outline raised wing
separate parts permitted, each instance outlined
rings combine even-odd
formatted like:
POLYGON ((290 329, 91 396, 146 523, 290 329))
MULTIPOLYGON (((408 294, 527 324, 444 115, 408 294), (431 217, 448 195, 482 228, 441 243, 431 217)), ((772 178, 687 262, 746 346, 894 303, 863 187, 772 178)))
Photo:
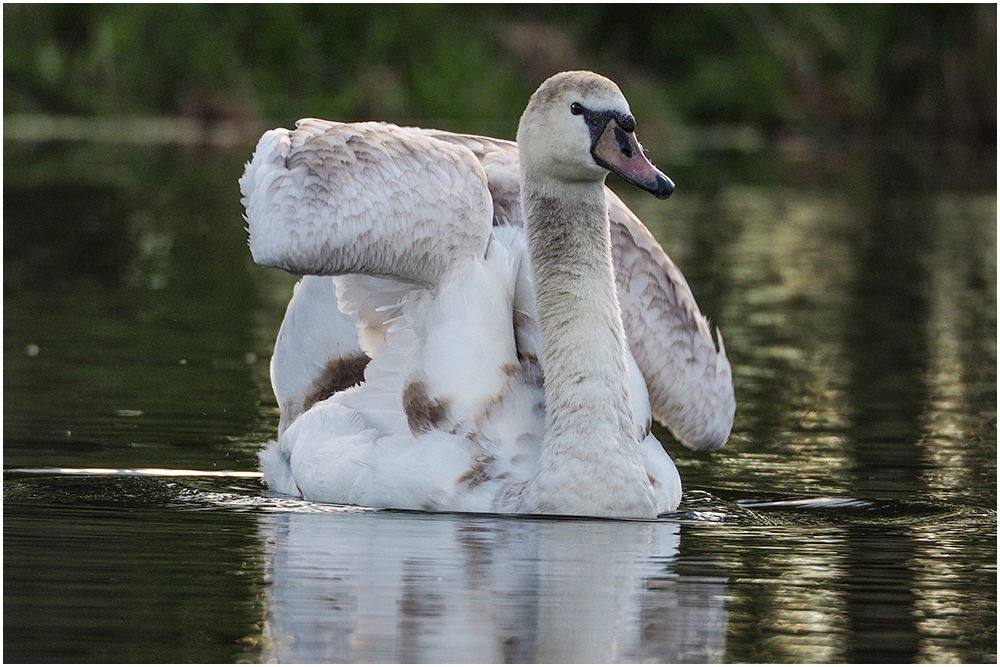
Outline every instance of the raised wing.
POLYGON ((429 285, 437 283, 457 259, 484 253, 492 221, 492 201, 483 168, 474 154, 462 146, 377 123, 344 124, 308 119, 299 121, 295 130, 277 129, 264 133, 240 183, 249 231, 251 252, 256 263, 299 274, 334 275, 357 273, 391 276, 429 285))
POLYGON ((384 284, 397 283, 400 287, 435 284, 457 263, 485 252, 492 221, 492 202, 485 173, 478 158, 465 147, 377 123, 347 124, 308 119, 299 122, 295 130, 277 129, 264 134, 240 182, 253 257, 258 264, 305 275, 291 299, 277 339, 271 365, 272 385, 281 410, 280 433, 313 403, 361 381, 369 357, 359 343, 359 323, 365 343, 377 347, 380 322, 368 323, 364 304, 357 304, 351 317, 338 310, 338 295, 330 275, 359 274, 384 277, 384 284))
POLYGON ((520 203, 519 153, 516 142, 473 135, 458 134, 439 130, 416 128, 404 128, 408 131, 467 148, 475 155, 482 165, 486 176, 494 207, 493 226, 506 225, 524 226, 520 203))
POLYGON ((731 367, 718 329, 718 347, 683 275, 649 231, 615 194, 608 190, 609 216, 611 220, 612 252, 624 326, 630 347, 646 381, 654 417, 670 429, 676 438, 693 450, 716 450, 724 445, 731 431, 735 412, 735 402, 731 367))

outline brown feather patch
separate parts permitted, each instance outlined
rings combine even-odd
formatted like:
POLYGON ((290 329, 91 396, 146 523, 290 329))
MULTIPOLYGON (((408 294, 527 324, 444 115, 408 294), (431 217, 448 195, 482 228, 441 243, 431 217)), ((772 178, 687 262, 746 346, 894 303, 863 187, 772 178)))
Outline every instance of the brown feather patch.
POLYGON ((403 407, 411 432, 415 435, 428 432, 448 419, 448 402, 440 397, 436 398, 432 401, 428 395, 426 385, 421 381, 413 381, 404 388, 402 396, 403 407))
POLYGON ((370 359, 365 353, 359 353, 351 356, 340 358, 330 361, 319 377, 314 380, 304 402, 303 411, 308 410, 312 405, 348 388, 361 383, 364 379, 364 371, 370 359))

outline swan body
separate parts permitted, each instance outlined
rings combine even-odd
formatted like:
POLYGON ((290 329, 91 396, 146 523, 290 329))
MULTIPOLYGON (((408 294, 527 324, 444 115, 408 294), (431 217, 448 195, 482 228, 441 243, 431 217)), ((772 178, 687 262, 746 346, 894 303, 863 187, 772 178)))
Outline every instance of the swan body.
POLYGON ((626 100, 613 82, 590 72, 567 72, 548 79, 532 97, 520 122, 517 142, 375 123, 344 124, 310 119, 263 135, 240 183, 255 262, 304 275, 290 301, 271 362, 272 383, 281 412, 278 439, 260 454, 265 481, 274 491, 312 500, 377 507, 458 511, 649 517, 676 509, 682 488, 675 465, 649 429, 654 416, 691 449, 717 449, 728 439, 735 408, 730 367, 720 335, 715 342, 682 275, 638 219, 603 184, 609 170, 663 199, 674 185, 644 158, 626 100))

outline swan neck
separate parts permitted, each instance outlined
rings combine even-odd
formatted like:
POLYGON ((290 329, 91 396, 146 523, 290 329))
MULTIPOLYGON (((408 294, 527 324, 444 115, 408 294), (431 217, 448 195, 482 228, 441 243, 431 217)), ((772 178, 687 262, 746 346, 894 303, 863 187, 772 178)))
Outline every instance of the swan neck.
POLYGON ((636 447, 628 384, 625 337, 613 274, 608 215, 603 180, 596 183, 547 184, 527 179, 524 194, 525 225, 535 284, 547 407, 547 440, 554 445, 561 442, 574 448, 636 447), (604 433, 604 438, 595 438, 596 432, 604 433))
POLYGON ((640 453, 632 415, 625 337, 615 285, 607 206, 602 180, 587 187, 575 182, 561 187, 528 178, 522 171, 522 205, 535 289, 546 402, 546 424, 537 471, 532 483, 533 512, 611 516, 652 517, 657 513, 654 495, 640 453))

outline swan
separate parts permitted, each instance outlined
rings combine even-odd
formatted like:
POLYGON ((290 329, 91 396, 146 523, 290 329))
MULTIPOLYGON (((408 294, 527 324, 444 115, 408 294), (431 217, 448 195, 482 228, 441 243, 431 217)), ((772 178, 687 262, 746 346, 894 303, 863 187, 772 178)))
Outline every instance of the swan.
POLYGON ((263 134, 240 181, 251 254, 257 264, 301 275, 280 328, 270 366, 272 385, 281 413, 277 438, 260 455, 264 481, 272 491, 315 501, 370 507, 446 511, 650 518, 677 509, 682 485, 675 464, 650 430, 654 416, 690 449, 716 450, 728 439, 735 411, 731 369, 720 332, 714 338, 684 278, 641 222, 604 184, 609 171, 662 199, 675 187, 644 155, 627 100, 614 82, 593 72, 573 71, 550 76, 531 97, 518 125, 517 142, 380 123, 341 123, 310 119, 263 134))

